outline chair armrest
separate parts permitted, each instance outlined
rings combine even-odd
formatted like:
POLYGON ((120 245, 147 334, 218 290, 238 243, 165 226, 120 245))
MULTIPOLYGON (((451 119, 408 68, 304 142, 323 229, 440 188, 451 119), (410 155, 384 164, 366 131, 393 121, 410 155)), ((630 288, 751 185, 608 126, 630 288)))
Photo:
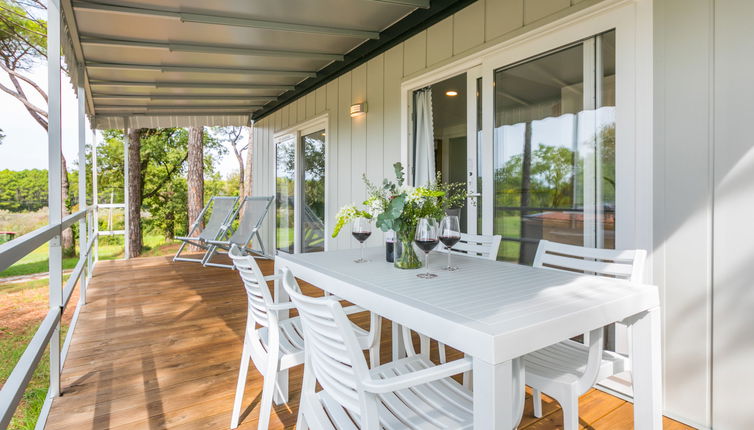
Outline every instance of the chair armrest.
POLYGON ((280 274, 274 274, 272 275, 264 276, 265 281, 276 280, 278 280, 282 278, 282 275, 280 274))
POLYGON ((228 243, 228 241, 216 240, 207 240, 206 242, 210 244, 219 245, 228 243))
POLYGON ((271 310, 277 311, 282 310, 288 310, 296 308, 293 302, 285 302, 283 303, 276 303, 268 306, 268 309, 271 310))
POLYGON ((471 358, 466 357, 454 361, 413 372, 408 374, 382 379, 374 379, 363 381, 365 390, 377 394, 386 393, 400 390, 442 379, 472 370, 472 362, 471 358))
POLYGON ((366 309, 356 305, 351 305, 353 306, 348 306, 343 308, 343 312, 344 311, 346 315, 349 315, 366 311, 366 309))

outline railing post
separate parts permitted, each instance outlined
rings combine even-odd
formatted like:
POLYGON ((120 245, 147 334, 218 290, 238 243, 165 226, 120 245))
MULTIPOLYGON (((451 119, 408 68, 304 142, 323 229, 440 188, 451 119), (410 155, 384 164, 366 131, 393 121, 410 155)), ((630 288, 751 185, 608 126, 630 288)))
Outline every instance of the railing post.
POLYGON ((124 255, 125 259, 130 259, 130 254, 129 239, 130 235, 129 210, 129 186, 128 182, 129 172, 129 139, 128 134, 129 122, 127 117, 123 117, 124 127, 124 170, 123 174, 124 180, 124 232, 125 230, 124 239, 124 255))
POLYGON ((98 248, 99 232, 99 217, 98 206, 99 202, 98 197, 98 172, 97 159, 98 155, 97 152, 98 142, 96 129, 92 128, 92 202, 94 207, 92 214, 92 233, 95 237, 95 241, 93 247, 93 262, 96 263, 99 258, 98 248))
MULTIPOLYGON (((48 193, 49 225, 60 225, 62 218, 62 176, 61 143, 61 48, 60 40, 61 32, 61 17, 59 0, 48 1, 48 24, 47 50, 48 70, 48 193)), ((59 229, 56 236, 49 242, 49 302, 51 311, 60 314, 62 310, 62 260, 61 237, 62 230, 59 229)), ((50 356, 50 383, 49 394, 54 397, 60 395, 60 373, 61 369, 60 356, 60 325, 58 321, 52 335, 49 346, 50 356)))
MULTIPOLYGON (((79 175, 78 192, 79 210, 87 209, 86 174, 86 160, 85 153, 86 149, 85 98, 85 93, 83 85, 84 75, 84 65, 79 63, 78 68, 77 90, 78 114, 78 143, 79 175)), ((80 252, 79 259, 85 258, 87 262, 87 266, 79 281, 79 304, 86 304, 86 295, 88 275, 91 269, 88 264, 89 260, 89 251, 87 247, 88 240, 87 227, 88 214, 79 221, 80 252)))

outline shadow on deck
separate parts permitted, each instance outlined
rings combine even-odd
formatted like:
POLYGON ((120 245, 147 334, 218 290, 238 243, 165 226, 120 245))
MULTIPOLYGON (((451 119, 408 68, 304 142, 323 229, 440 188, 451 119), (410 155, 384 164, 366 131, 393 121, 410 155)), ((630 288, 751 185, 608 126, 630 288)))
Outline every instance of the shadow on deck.
MULTIPOLYGON (((228 429, 243 339, 246 314, 246 298, 239 276, 230 269, 205 268, 196 263, 172 262, 170 257, 152 257, 121 261, 100 261, 88 289, 88 302, 81 312, 62 376, 63 395, 54 401, 45 429, 228 429)), ((604 429, 632 429, 632 404, 593 389, 581 398, 581 423, 585 428, 604 429)), ((294 428, 300 387, 301 368, 291 370, 290 404, 275 407, 270 425, 272 429, 294 428)), ((251 367, 244 402, 245 410, 240 429, 256 429, 262 377, 251 367)), ((545 398, 543 419, 534 418, 528 400, 521 427, 529 429, 562 429, 562 419, 557 403, 545 398)), ((382 361, 390 360, 390 323, 385 323, 382 341, 382 361)), ((272 261, 259 260, 265 274, 273 273, 272 261)), ((666 418, 665 428, 688 428, 666 418)), ((314 287, 302 285, 307 293, 318 294, 314 287)), ((361 315, 356 322, 369 324, 367 316, 361 315)))

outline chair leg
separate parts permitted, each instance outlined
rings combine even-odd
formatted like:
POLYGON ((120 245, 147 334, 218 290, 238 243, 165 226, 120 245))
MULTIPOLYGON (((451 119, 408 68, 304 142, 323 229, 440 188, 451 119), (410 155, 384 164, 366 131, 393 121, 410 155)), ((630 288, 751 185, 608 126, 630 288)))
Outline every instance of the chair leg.
POLYGON ((240 365, 235 398, 232 413, 231 424, 230 428, 235 429, 239 424, 241 407, 242 405, 246 382, 250 358, 250 348, 248 347, 246 342, 244 342, 242 357, 240 365))
POLYGON ((289 398, 288 388, 289 384, 289 374, 288 370, 282 370, 277 373, 277 378, 273 400, 276 405, 281 405, 287 403, 289 398))
POLYGON ((574 394, 573 395, 565 396, 562 400, 558 399, 561 405, 563 412, 564 430, 578 430, 579 426, 578 405, 578 396, 574 394))
POLYGON ((438 342, 438 346, 439 360, 441 364, 445 364, 447 362, 446 353, 446 349, 444 344, 440 342, 438 342))
MULTIPOLYGON (((473 388, 472 383, 473 379, 471 370, 463 373, 462 382, 464 387, 470 390, 474 389, 473 388)), ((464 353, 464 357, 467 357, 466 353, 465 355, 464 353)))
POLYGON ((539 418, 543 417, 542 406, 541 391, 534 389, 532 394, 533 410, 534 417, 539 418))
POLYGON ((266 430, 268 429, 272 406, 272 402, 276 389, 276 382, 278 375, 277 369, 278 365, 277 358, 271 355, 267 357, 269 361, 267 369, 264 379, 258 422, 257 430, 266 430))
POLYGON ((370 330, 374 338, 372 346, 370 348, 370 368, 374 368, 380 366, 381 337, 382 331, 382 318, 378 315, 370 313, 370 330))

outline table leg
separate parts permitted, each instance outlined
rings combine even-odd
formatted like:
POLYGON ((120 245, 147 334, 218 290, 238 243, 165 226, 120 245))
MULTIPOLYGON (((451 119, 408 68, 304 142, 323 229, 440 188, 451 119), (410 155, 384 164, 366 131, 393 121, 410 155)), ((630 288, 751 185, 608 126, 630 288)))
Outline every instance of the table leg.
POLYGON ((402 326, 391 320, 392 349, 392 357, 393 361, 397 360, 404 357, 406 353, 403 341, 402 332, 402 326))
POLYGON ((519 424, 523 407, 524 398, 523 367, 519 359, 512 360, 497 364, 490 364, 474 357, 473 362, 473 382, 474 388, 473 392, 474 408, 474 429, 483 430, 492 430, 513 429, 519 424))
POLYGON ((632 325, 631 348, 631 355, 633 372, 632 376, 634 395, 634 428, 639 429, 647 429, 658 430, 662 428, 661 334, 660 308, 654 308, 636 317, 632 325))
MULTIPOLYGON (((287 369, 278 372, 277 379, 277 388, 274 393, 273 400, 276 405, 287 403, 288 399, 289 373, 287 369)), ((282 285, 280 279, 274 279, 273 284, 273 299, 278 303, 286 302, 290 300, 288 295, 282 285)), ((289 318, 289 310, 276 310, 279 321, 281 320, 289 318)), ((279 265, 277 259, 275 261, 273 274, 279 273, 283 269, 279 265)))

